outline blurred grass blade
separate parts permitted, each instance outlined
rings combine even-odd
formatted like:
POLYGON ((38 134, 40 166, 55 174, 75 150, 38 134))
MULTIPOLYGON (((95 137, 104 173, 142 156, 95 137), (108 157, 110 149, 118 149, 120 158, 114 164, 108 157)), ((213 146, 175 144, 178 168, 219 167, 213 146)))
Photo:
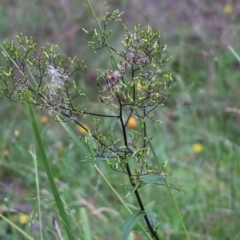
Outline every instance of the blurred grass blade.
MULTIPOLYGON (((43 163, 47 176, 56 204, 59 211, 60 217, 61 217, 69 240, 75 240, 75 238, 70 226, 63 204, 56 185, 54 179, 51 168, 46 155, 42 140, 38 128, 33 109, 31 104, 27 103, 28 108, 29 116, 32 126, 39 152, 39 157, 43 163)), ((25 96, 28 102, 30 102, 28 92, 27 93, 26 91, 25 96)))
POLYGON ((73 130, 69 127, 69 125, 65 122, 58 116, 56 116, 57 119, 68 133, 74 141, 80 148, 85 155, 87 155, 88 151, 87 147, 84 144, 76 135, 73 130))
POLYGON ((135 238, 133 233, 132 231, 129 235, 128 239, 126 240, 134 240, 135 238))
POLYGON ((89 240, 93 239, 91 237, 91 233, 89 225, 89 222, 86 210, 85 208, 81 208, 80 211, 81 216, 82 224, 84 239, 85 240, 89 240))
POLYGON ((42 218, 41 205, 40 188, 39 179, 38 169, 37 158, 35 151, 34 152, 30 151, 30 153, 32 156, 34 165, 35 177, 36 189, 37 195, 38 209, 39 225, 40 239, 43 240, 42 222, 42 218))
POLYGON ((140 212, 133 214, 132 214, 126 221, 124 225, 122 234, 120 240, 127 240, 129 235, 133 229, 140 220, 141 219, 144 217, 144 213, 140 212))
POLYGON ((29 235, 23 230, 20 228, 14 223, 10 220, 0 213, 0 218, 1 218, 6 222, 13 228, 15 229, 20 233, 27 239, 30 240, 34 240, 34 238, 33 238, 29 235))
POLYGON ((228 46, 229 49, 239 62, 240 62, 240 57, 234 49, 230 46, 228 46))

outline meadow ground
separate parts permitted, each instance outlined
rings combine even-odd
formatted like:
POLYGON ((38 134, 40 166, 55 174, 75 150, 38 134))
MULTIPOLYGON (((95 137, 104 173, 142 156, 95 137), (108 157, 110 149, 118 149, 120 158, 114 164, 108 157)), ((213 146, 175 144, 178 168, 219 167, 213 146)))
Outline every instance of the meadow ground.
MULTIPOLYGON (((130 28, 139 23, 143 26, 148 25, 161 30, 163 44, 168 44, 166 54, 172 57, 165 68, 173 73, 174 80, 169 98, 164 107, 159 109, 156 114, 163 124, 151 124, 148 130, 153 139, 153 145, 161 162, 167 161, 166 172, 168 181, 180 187, 184 192, 172 191, 191 240, 235 240, 240 239, 239 223, 240 211, 240 193, 238 189, 240 170, 240 105, 239 101, 240 91, 240 61, 231 49, 240 55, 239 37, 240 31, 240 4, 236 1, 217 1, 210 6, 207 0, 199 1, 192 0, 174 1, 108 1, 110 10, 117 8, 124 12, 123 22, 130 28)), ((41 220, 43 224, 43 239, 53 239, 55 229, 52 223, 53 216, 59 221, 58 214, 43 166, 40 160, 38 166, 38 184, 34 164, 35 153, 34 137, 29 120, 26 106, 2 98, 0 102, 1 135, 0 148, 1 153, 0 160, 0 211, 35 239, 40 239, 39 230, 39 213, 36 184, 40 188, 41 220)), ((36 110, 40 131, 56 182, 70 216, 72 226, 82 240, 82 209, 86 210, 90 225, 92 239, 118 239, 121 234, 123 223, 129 215, 91 163, 81 162, 85 157, 60 124, 52 119, 46 112, 36 110)), ((90 100, 88 107, 94 111, 102 107, 96 93, 97 69, 103 69, 107 67, 108 62, 104 53, 96 55, 87 47, 87 37, 82 30, 96 27, 85 2, 64 0, 55 5, 52 1, 16 1, 12 2, 4 1, 0 5, 0 30, 1 40, 12 39, 21 32, 32 37, 41 47, 47 43, 58 44, 63 56, 76 56, 86 61, 87 68, 81 80, 90 100)), ((162 186, 150 186, 140 190, 146 204, 155 200, 154 211, 158 219, 161 239, 186 239, 183 230, 166 188, 162 186)), ((97 163, 100 169, 123 198, 129 192, 120 185, 128 184, 126 176, 110 169, 106 162, 102 161, 97 163)), ((0 239, 24 239, 17 230, 0 219, 0 239)), ((105 11, 103 1, 97 1, 95 8, 100 19, 105 11)), ((113 36, 113 43, 120 44, 121 31, 116 30, 113 36)), ((137 227, 134 231, 134 239, 146 239, 137 227)), ((82 117, 81 122, 91 129, 92 119, 82 117)), ((84 130, 71 125, 77 135, 84 137, 84 130)), ((136 205, 132 193, 125 201, 129 204, 136 205)), ((101 127, 108 128, 111 123, 106 121, 101 127)), ((4 65, 1 57, 0 64, 4 65)))

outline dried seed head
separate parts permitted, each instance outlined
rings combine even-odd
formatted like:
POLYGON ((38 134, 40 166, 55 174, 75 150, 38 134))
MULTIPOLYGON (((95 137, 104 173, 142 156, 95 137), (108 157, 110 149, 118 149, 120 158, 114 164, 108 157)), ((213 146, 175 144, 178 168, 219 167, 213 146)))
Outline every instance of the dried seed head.
POLYGON ((48 73, 51 78, 53 86, 62 87, 67 80, 69 80, 69 77, 60 69, 52 67, 54 66, 49 65, 48 68, 48 73))

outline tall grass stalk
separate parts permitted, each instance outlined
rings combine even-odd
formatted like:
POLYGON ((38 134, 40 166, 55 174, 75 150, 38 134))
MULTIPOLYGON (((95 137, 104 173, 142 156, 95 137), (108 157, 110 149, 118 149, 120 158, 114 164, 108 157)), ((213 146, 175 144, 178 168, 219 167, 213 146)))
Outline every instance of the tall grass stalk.
POLYGON ((231 52, 236 58, 240 63, 240 57, 236 51, 230 46, 228 46, 228 47, 231 52))
POLYGON ((42 217, 41 204, 40 187, 38 171, 38 166, 36 153, 31 151, 30 154, 32 155, 34 167, 35 175, 36 191, 37 195, 38 211, 39 223, 39 227, 40 239, 43 240, 43 234, 42 230, 43 232, 42 225, 42 217))
MULTIPOLYGON (((32 127, 35 137, 37 145, 39 152, 39 157, 43 163, 48 179, 50 187, 54 197, 59 213, 60 216, 62 220, 69 240, 74 240, 76 239, 71 229, 71 227, 62 201, 55 182, 54 179, 52 171, 48 160, 46 154, 42 140, 40 134, 35 117, 35 115, 31 104, 27 104, 29 116, 32 127)), ((30 100, 27 92, 26 94, 26 98, 30 103, 30 100)))

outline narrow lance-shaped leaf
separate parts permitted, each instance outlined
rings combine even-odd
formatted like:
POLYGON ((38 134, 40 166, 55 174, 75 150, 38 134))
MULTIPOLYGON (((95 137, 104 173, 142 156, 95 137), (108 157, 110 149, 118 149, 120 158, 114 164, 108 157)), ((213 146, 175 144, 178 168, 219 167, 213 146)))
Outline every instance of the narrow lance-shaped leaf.
MULTIPOLYGON (((148 175, 146 176, 142 176, 140 177, 140 181, 141 183, 150 184, 155 184, 159 185, 166 186, 166 184, 163 178, 163 176, 157 175, 148 175)), ((182 192, 184 191, 177 186, 173 184, 169 183, 168 184, 169 187, 182 192)))
POLYGON ((120 240, 127 240, 129 235, 132 230, 136 225, 144 216, 145 214, 141 212, 137 212, 139 213, 136 213, 130 216, 126 221, 124 225, 122 234, 120 240))

